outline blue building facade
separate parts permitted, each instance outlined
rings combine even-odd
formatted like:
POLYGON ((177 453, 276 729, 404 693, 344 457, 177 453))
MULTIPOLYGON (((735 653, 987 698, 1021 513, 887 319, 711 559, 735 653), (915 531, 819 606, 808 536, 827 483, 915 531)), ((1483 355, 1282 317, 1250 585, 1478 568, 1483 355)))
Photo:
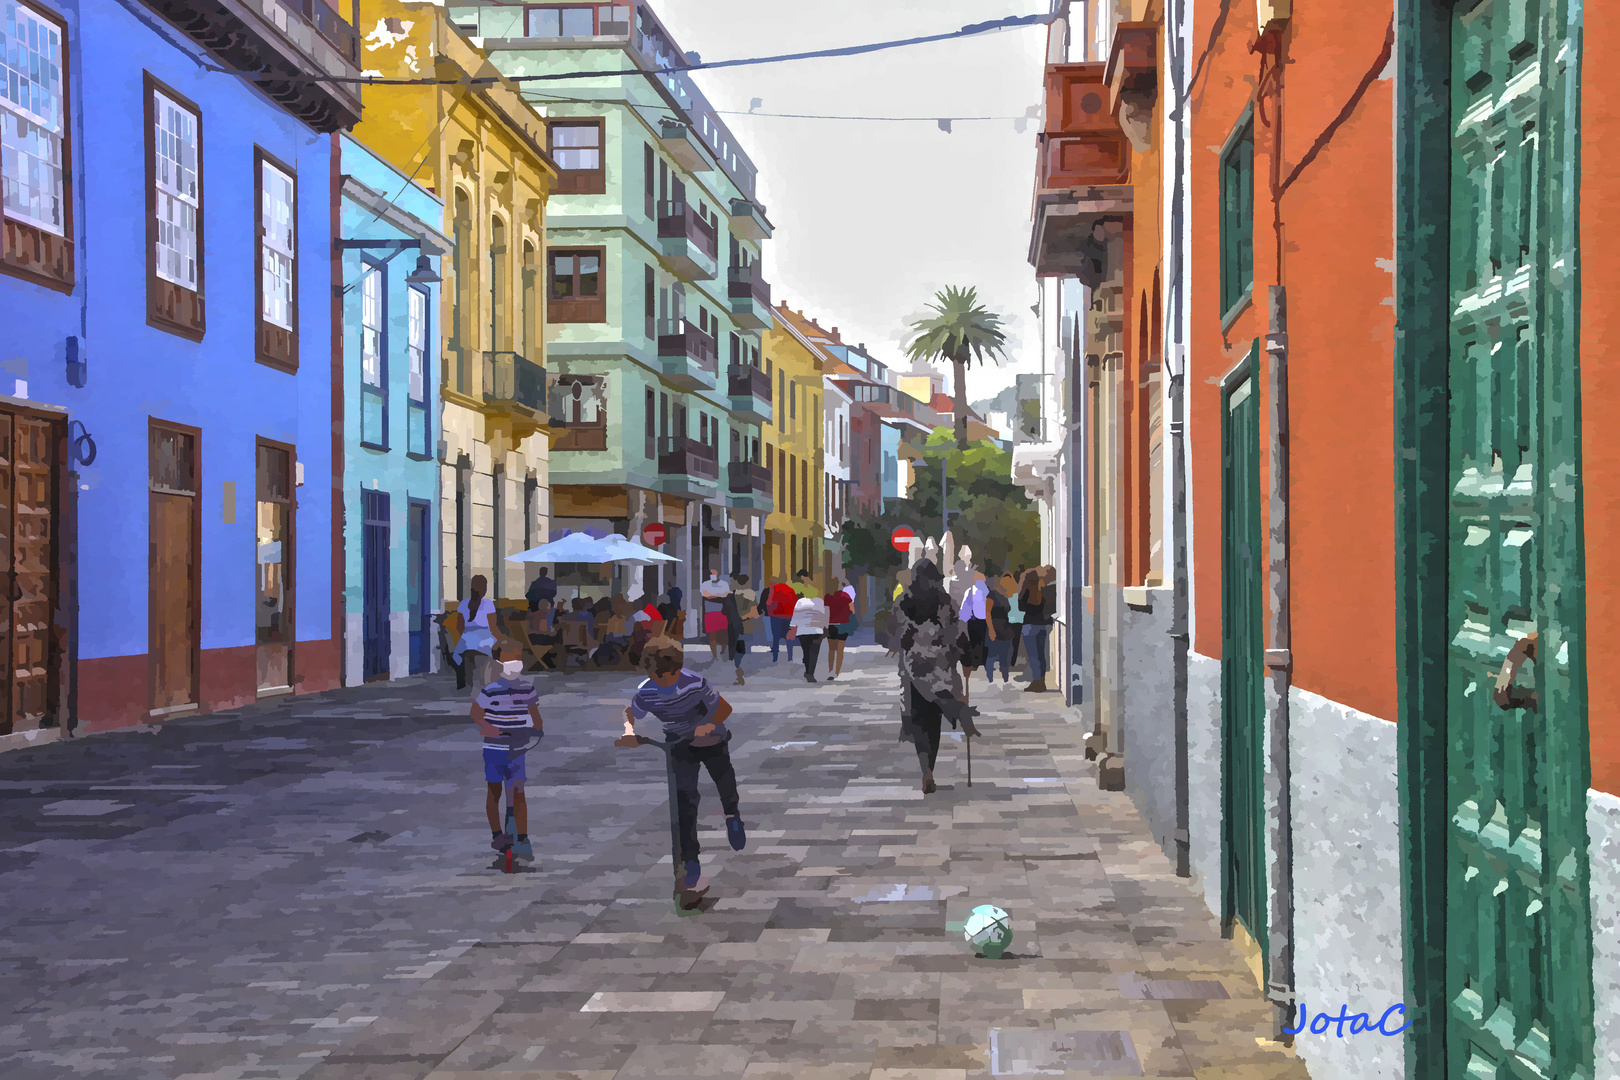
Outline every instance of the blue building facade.
POLYGON ((0 381, 0 561, 14 583, 5 620, 2 736, 42 728, 97 730, 338 685, 340 655, 333 578, 335 470, 342 447, 333 395, 334 132, 358 119, 359 103, 350 90, 299 76, 358 73, 354 31, 335 18, 290 16, 287 28, 183 1, 0 0, 5 185, 0 204, 0 319, 7 345, 0 381))
POLYGON ((433 322, 439 310, 439 259, 451 253, 450 241, 430 223, 443 221, 443 203, 348 135, 341 137, 340 183, 343 317, 344 501, 344 685, 429 671, 438 666, 431 620, 439 605, 439 536, 434 508, 439 501, 439 328, 433 322))

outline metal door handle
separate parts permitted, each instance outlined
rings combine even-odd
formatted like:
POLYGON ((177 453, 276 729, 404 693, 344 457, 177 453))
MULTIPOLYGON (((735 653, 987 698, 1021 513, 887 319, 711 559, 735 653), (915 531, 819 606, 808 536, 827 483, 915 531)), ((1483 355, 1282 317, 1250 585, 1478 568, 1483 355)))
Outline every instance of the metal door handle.
POLYGON ((1534 710, 1537 704, 1537 692, 1516 686, 1516 679, 1520 668, 1527 662, 1534 662, 1537 654, 1537 633, 1533 631, 1516 642, 1510 650, 1496 679, 1493 696, 1495 702, 1500 708, 1508 710, 1526 708, 1534 710))

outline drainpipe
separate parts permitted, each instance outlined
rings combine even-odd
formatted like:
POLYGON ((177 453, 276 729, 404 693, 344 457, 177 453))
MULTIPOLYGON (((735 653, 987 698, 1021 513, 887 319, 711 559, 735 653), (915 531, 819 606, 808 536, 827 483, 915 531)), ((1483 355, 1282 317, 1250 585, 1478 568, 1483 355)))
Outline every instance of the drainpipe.
POLYGON ((1273 808, 1267 824, 1272 858, 1269 865, 1272 917, 1269 929, 1269 998, 1276 1007, 1277 1039, 1286 1040, 1281 1028, 1292 1026, 1295 1002, 1293 957, 1294 917, 1291 812, 1290 706, 1291 671, 1288 488, 1287 316, 1285 287, 1269 287, 1269 328, 1267 337, 1270 438, 1269 459, 1270 482, 1269 595, 1271 614, 1271 647, 1264 653, 1272 688, 1269 703, 1269 766, 1265 775, 1266 798, 1273 808))
MULTIPOLYGON (((342 237, 342 135, 333 132, 329 137, 329 272, 332 285, 330 304, 330 361, 331 467, 329 584, 331 608, 330 619, 332 641, 336 652, 337 686, 344 686, 347 657, 345 631, 346 558, 344 540, 345 483, 343 405, 344 381, 343 268, 343 255, 335 241, 342 237)), ((302 673, 290 673, 296 691, 302 679, 302 673)), ((297 638, 296 625, 294 629, 295 655, 297 638)))
POLYGON ((1176 875, 1190 878, 1190 784, 1188 694, 1190 639, 1190 601, 1186 499, 1186 356, 1183 335, 1182 301, 1184 294, 1185 161, 1184 56, 1180 38, 1185 16, 1185 0, 1176 0, 1167 42, 1176 41, 1176 46, 1169 49, 1172 80, 1177 107, 1172 117, 1175 125, 1175 183, 1171 209, 1171 303, 1166 307, 1173 324, 1169 390, 1172 471, 1172 623, 1171 627, 1176 810, 1174 840, 1176 875))

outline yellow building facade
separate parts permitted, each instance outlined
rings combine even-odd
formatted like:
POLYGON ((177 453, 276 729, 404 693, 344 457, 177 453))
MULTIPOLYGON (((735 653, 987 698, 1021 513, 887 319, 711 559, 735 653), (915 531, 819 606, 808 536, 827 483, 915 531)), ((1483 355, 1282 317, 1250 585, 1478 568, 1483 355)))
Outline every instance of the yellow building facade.
POLYGON ((446 18, 445 9, 430 3, 360 0, 359 11, 363 73, 386 78, 452 80, 434 85, 367 85, 362 89, 363 117, 354 136, 445 202, 444 230, 456 248, 441 289, 438 333, 442 342, 440 460, 442 477, 440 518, 442 595, 447 605, 464 598, 474 575, 487 578, 490 597, 522 597, 533 569, 505 558, 548 540, 550 515, 549 451, 543 342, 544 292, 539 273, 545 257, 545 208, 559 173, 547 150, 545 121, 446 18), (472 86, 455 80, 495 79, 472 86))
POLYGON ((774 508, 764 522, 764 564, 766 581, 788 580, 800 569, 808 570, 821 588, 827 572, 823 514, 823 370, 829 357, 780 318, 763 336, 763 351, 766 373, 772 384, 774 411, 772 423, 761 428, 765 464, 771 468, 775 489, 774 508))

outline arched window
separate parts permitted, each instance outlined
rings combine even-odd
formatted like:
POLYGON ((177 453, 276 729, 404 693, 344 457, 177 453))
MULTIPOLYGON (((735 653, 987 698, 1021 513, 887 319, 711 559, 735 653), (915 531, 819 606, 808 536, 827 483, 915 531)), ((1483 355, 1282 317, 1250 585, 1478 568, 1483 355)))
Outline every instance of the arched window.
POLYGON ((468 393, 468 353, 472 346, 471 319, 472 287, 471 254, 474 249, 469 199, 464 190, 457 187, 454 198, 453 240, 455 249, 453 262, 452 319, 453 364, 444 364, 443 377, 446 385, 461 393, 468 393))
POLYGON ((516 335, 518 343, 517 351, 527 358, 534 360, 538 351, 534 337, 534 328, 537 324, 536 315, 536 278, 538 271, 535 248, 532 241, 525 239, 523 246, 521 271, 520 298, 516 335))
POLYGON ((497 216, 491 219, 489 255, 489 349, 493 351, 509 351, 511 347, 511 324, 507 316, 507 279, 505 271, 508 264, 508 256, 505 224, 497 216))

